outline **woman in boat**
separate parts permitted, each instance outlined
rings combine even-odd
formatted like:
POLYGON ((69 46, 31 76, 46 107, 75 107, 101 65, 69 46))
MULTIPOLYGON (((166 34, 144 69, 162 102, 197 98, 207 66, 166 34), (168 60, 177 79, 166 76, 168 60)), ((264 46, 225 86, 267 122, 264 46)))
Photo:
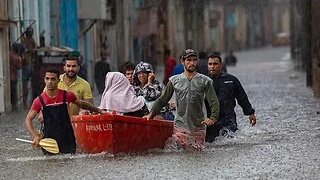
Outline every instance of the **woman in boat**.
POLYGON ((101 100, 99 108, 112 112, 120 113, 121 114, 131 116, 141 117, 149 113, 148 109, 144 101, 143 97, 136 97, 134 89, 132 85, 131 85, 129 81, 122 73, 118 72, 110 72, 106 74, 105 83, 105 88, 101 100))
MULTIPOLYGON (((135 92, 137 96, 143 96, 145 100, 147 106, 149 110, 151 109, 153 104, 161 95, 162 91, 164 87, 158 80, 156 80, 155 74, 154 74, 152 65, 149 63, 141 61, 140 63, 136 65, 134 73, 134 86, 135 92)), ((174 118, 173 109, 171 109, 168 103, 166 106, 162 108, 161 112, 162 113, 156 117, 159 119, 173 120, 174 118)))
POLYGON ((149 110, 152 106, 156 99, 160 97, 161 94, 163 89, 163 85, 158 81, 155 78, 155 74, 154 74, 152 65, 149 63, 141 61, 140 63, 136 65, 134 73, 134 87, 136 95, 144 97, 145 100, 149 110))

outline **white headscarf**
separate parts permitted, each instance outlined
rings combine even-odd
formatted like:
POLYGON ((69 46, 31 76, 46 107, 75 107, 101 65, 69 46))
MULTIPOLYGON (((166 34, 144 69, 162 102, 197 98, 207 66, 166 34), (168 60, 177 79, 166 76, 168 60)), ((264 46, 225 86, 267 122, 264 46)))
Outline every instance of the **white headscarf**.
POLYGON ((133 112, 134 112, 141 109, 144 105, 144 100, 142 96, 138 97, 135 94, 134 88, 133 87, 130 83, 129 81, 122 73, 118 72, 108 72, 105 79, 105 88, 103 93, 102 96, 99 108, 122 113, 133 112))

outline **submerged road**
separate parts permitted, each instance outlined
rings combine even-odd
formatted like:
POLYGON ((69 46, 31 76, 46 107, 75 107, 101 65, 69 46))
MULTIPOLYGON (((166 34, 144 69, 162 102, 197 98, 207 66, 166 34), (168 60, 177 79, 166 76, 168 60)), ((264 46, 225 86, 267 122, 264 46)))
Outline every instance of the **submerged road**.
POLYGON ((23 123, 27 111, 21 111, 0 115, 0 179, 320 179, 320 100, 313 97, 311 89, 306 87, 306 76, 304 72, 295 71, 289 56, 289 47, 282 48, 266 48, 236 53, 238 64, 234 67, 228 67, 228 72, 237 76, 242 83, 254 108, 256 109, 257 125, 253 127, 249 126, 247 117, 243 116, 241 109, 237 107, 239 130, 234 138, 230 139, 220 138, 213 143, 207 145, 203 152, 182 152, 157 150, 139 155, 125 155, 114 156, 104 153, 92 155, 83 154, 69 155, 59 155, 51 157, 46 157, 42 155, 41 151, 33 150, 29 144, 15 141, 16 137, 29 139, 23 123))

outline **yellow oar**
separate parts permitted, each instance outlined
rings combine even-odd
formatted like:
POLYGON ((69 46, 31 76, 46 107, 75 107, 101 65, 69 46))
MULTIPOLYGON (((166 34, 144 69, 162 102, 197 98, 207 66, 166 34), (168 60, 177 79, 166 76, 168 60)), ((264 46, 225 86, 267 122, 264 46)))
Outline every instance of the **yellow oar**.
MULTIPOLYGON (((45 138, 41 140, 40 139, 39 145, 44 149, 51 153, 57 154, 58 152, 59 154, 59 150, 58 145, 56 141, 57 140, 55 140, 51 138, 45 138)), ((18 138, 16 138, 16 140, 29 143, 34 143, 30 140, 27 140, 18 138)))

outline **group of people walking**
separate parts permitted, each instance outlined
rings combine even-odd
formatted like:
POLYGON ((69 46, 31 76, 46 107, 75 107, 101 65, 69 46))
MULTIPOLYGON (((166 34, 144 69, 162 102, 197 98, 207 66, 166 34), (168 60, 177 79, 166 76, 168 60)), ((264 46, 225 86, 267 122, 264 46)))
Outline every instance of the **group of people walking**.
POLYGON ((64 74, 60 75, 55 69, 47 69, 44 80, 46 86, 43 92, 34 100, 30 110, 25 120, 26 127, 30 134, 35 146, 39 146, 40 139, 44 137, 50 137, 56 139, 63 153, 75 153, 75 141, 70 120, 70 116, 81 113, 80 108, 89 110, 90 112, 103 113, 115 112, 125 115, 142 117, 148 120, 155 118, 165 118, 161 112, 170 106, 169 102, 174 94, 175 98, 175 105, 176 113, 174 119, 174 131, 170 141, 177 144, 178 148, 201 150, 204 146, 204 141, 213 142, 218 135, 231 135, 225 132, 237 132, 237 128, 236 115, 234 111, 236 104, 236 100, 243 110, 244 114, 249 116, 249 121, 252 126, 256 124, 255 111, 252 107, 244 90, 239 80, 234 76, 223 72, 221 56, 216 53, 208 57, 208 74, 202 74, 197 72, 198 61, 198 55, 193 49, 185 49, 181 57, 180 63, 183 67, 183 72, 172 76, 167 79, 165 88, 157 79, 151 64, 143 61, 136 65, 130 63, 126 63, 120 68, 120 72, 107 72, 104 81, 104 90, 99 90, 102 95, 99 107, 95 107, 92 100, 93 96, 88 82, 76 75, 80 67, 77 59, 67 58, 64 63, 64 74), (32 121, 40 111, 44 115, 39 117, 40 121, 44 123, 43 135, 35 133, 32 121), (205 106, 208 111, 203 111, 205 106), (222 130, 226 130, 221 134, 222 130))
POLYGON ((174 133, 172 137, 173 141, 178 144, 178 147, 189 148, 202 149, 204 142, 213 142, 221 134, 232 138, 232 133, 237 131, 236 115, 234 109, 236 105, 236 100, 243 110, 244 114, 249 116, 249 122, 253 127, 256 123, 255 110, 253 109, 243 88, 239 80, 234 76, 223 71, 223 67, 221 55, 215 52, 209 55, 207 63, 208 69, 207 74, 202 74, 197 72, 198 62, 199 61, 197 53, 191 49, 186 49, 181 57, 181 63, 185 70, 180 74, 175 75, 170 77, 163 94, 157 100, 154 104, 149 114, 144 118, 151 119, 159 112, 160 107, 164 106, 169 101, 173 94, 175 94, 177 109, 177 115, 175 119, 174 133), (204 103, 207 110, 207 117, 203 111, 204 103))

